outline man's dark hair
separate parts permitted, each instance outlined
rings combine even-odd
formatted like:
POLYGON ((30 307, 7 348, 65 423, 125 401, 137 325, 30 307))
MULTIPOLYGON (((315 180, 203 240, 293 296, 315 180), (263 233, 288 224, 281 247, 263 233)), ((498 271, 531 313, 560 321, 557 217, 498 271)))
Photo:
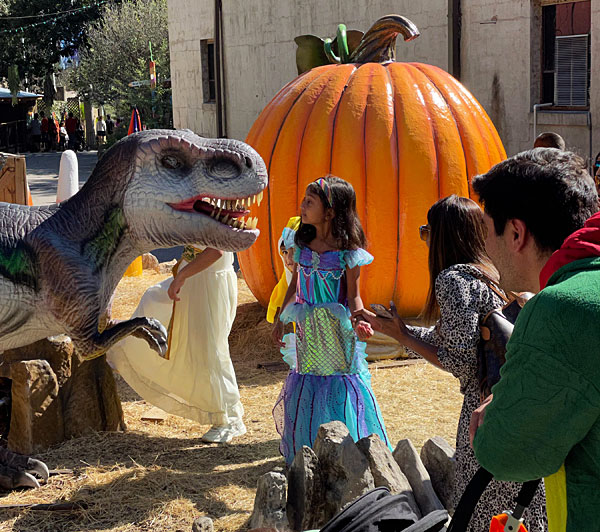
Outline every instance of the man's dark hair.
POLYGON ((563 138, 559 134, 552 132, 544 132, 537 136, 534 142, 534 148, 544 147, 547 148, 554 148, 562 150, 566 150, 566 144, 563 138))
POLYGON ((593 179, 588 172, 584 159, 574 153, 550 148, 536 148, 516 155, 496 165, 485 174, 477 176, 473 179, 472 188, 478 195, 486 213, 493 219, 496 235, 502 235, 508 219, 521 219, 526 225, 541 251, 556 251, 571 233, 581 228, 586 220, 598 210, 598 197, 593 179))

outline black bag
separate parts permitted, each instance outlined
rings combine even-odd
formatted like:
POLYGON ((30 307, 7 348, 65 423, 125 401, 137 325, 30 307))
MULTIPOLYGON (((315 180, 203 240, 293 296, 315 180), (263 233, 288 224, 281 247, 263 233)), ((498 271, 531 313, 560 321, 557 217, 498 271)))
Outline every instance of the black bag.
MULTIPOLYGON (((405 494, 391 495, 388 489, 384 487, 375 488, 358 498, 330 520, 319 532, 439 532, 465 532, 481 495, 492 479, 492 475, 487 470, 480 468, 469 483, 460 499, 449 527, 445 527, 449 514, 444 510, 438 510, 418 519, 410 507, 405 494)), ((531 501, 541 480, 536 480, 524 483, 517 497, 513 516, 519 519, 531 501)))
POLYGON ((368 492, 357 499, 335 516, 322 528, 320 532, 394 532, 398 531, 413 532, 433 532, 442 531, 448 518, 448 513, 444 510, 434 511, 420 520, 412 510, 404 493, 392 495, 387 487, 379 487, 368 492))
POLYGON ((506 346, 511 335, 518 315, 522 307, 532 294, 525 293, 513 295, 513 299, 509 299, 496 287, 490 282, 485 283, 506 302, 504 306, 491 311, 480 321, 480 339, 477 349, 477 367, 480 397, 482 401, 491 394, 491 389, 500 379, 500 368, 505 363, 506 346))

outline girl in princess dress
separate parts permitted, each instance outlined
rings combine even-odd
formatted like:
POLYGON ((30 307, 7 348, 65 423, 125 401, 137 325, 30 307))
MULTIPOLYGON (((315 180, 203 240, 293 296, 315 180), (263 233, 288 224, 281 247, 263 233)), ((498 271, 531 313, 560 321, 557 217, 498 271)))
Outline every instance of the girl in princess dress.
POLYGON ((351 185, 339 177, 327 176, 308 185, 301 207, 301 223, 293 238, 294 260, 293 273, 282 307, 282 311, 274 326, 273 337, 290 367, 290 371, 273 411, 277 429, 281 437, 280 450, 289 465, 303 445, 312 447, 320 424, 336 420, 343 421, 355 441, 374 433, 391 449, 380 410, 371 387, 364 341, 374 333, 367 321, 360 321, 354 330, 350 319, 351 313, 363 308, 359 290, 360 266, 370 264, 374 258, 362 248, 366 239, 356 212, 356 195, 351 185), (296 332, 283 337, 283 323, 295 322, 296 332))

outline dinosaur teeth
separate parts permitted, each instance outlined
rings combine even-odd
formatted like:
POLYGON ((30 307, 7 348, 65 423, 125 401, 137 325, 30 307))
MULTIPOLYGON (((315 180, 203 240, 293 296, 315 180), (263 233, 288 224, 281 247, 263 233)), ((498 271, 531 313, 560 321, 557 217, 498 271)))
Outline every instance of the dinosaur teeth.
POLYGON ((262 190, 257 196, 257 201, 259 207, 262 201, 264 192, 262 190))

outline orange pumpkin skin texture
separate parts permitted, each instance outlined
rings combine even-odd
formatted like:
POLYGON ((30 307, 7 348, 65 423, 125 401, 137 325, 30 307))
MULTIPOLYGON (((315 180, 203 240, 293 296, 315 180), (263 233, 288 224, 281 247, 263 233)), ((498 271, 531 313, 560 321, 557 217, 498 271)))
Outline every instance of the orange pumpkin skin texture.
POLYGON ((368 250, 376 257, 372 264, 362 269, 360 277, 361 295, 366 306, 371 303, 388 303, 392 298, 403 316, 416 316, 424 306, 429 284, 427 246, 419 238, 418 226, 426 223, 427 210, 436 201, 453 193, 469 197, 471 177, 485 172, 507 157, 502 143, 489 117, 477 101, 456 79, 437 67, 421 63, 334 64, 313 68, 286 85, 265 108, 252 127, 246 140, 264 159, 270 174, 270 182, 263 203, 251 207, 251 215, 259 218, 260 237, 250 249, 238 255, 246 284, 264 307, 283 269, 276 244, 288 219, 297 214, 307 185, 313 180, 330 173, 349 181, 356 191, 358 213, 368 240, 368 250))

